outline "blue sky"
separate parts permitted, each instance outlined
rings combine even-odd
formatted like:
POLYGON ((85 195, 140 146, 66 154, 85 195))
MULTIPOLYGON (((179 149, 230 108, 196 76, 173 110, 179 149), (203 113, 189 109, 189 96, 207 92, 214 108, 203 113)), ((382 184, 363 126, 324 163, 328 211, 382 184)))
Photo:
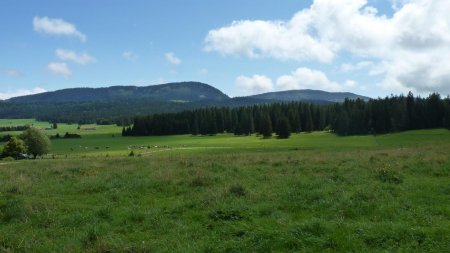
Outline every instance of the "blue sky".
POLYGON ((149 85, 179 81, 200 81, 213 85, 232 97, 278 90, 310 88, 334 91, 349 91, 374 97, 413 91, 419 95, 435 91, 445 94, 449 94, 450 69, 446 56, 450 55, 449 42, 449 19, 443 10, 449 9, 449 1, 399 0, 319 0, 313 1, 285 0, 281 1, 257 0, 238 1, 174 0, 157 1, 44 0, 40 1, 6 0, 0 2, 0 99, 18 95, 75 87, 100 87, 116 85, 149 85), (438 27, 424 33, 423 27, 438 27))

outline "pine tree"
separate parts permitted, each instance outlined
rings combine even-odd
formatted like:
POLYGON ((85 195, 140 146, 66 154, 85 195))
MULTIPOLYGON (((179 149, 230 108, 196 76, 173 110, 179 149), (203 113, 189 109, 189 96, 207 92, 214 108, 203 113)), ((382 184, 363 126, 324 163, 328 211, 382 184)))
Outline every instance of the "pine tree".
POLYGON ((444 115, 443 122, 443 127, 444 127, 450 130, 450 97, 449 97, 445 99, 444 115))
POLYGON ((311 111, 310 106, 306 106, 305 111, 305 125, 304 129, 306 132, 310 132, 313 131, 314 127, 312 115, 311 111))
POLYGON ((269 138, 272 136, 272 132, 273 132, 271 120, 268 114, 264 114, 266 115, 263 115, 261 120, 260 127, 260 131, 259 133, 265 138, 269 138))
POLYGON ((282 139, 286 139, 290 137, 291 133, 291 127, 289 121, 286 117, 281 117, 283 118, 280 118, 278 123, 277 126, 277 133, 278 137, 282 139))
POLYGON ((301 123, 300 118, 298 113, 299 112, 292 108, 291 109, 288 114, 289 116, 289 121, 291 125, 292 129, 290 129, 294 132, 299 133, 301 130, 301 123))
POLYGON ((195 119, 192 128, 191 126, 191 131, 192 135, 199 135, 199 127, 197 119, 195 119))
POLYGON ((349 129, 349 119, 348 114, 344 109, 339 115, 337 118, 337 129, 335 129, 336 133, 339 135, 344 135, 342 136, 348 135, 349 129))

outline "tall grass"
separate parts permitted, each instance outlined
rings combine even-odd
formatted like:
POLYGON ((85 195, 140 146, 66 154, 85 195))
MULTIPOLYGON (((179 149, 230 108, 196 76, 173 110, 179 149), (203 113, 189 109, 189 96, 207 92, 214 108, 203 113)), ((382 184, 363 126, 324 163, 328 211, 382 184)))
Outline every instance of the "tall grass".
MULTIPOLYGON (((171 151, 128 157, 128 150, 122 155, 107 157, 103 156, 82 158, 27 161, 16 162, 0 165, 0 252, 264 252, 350 252, 448 252, 450 248, 450 213, 448 197, 450 193, 450 142, 437 140, 448 138, 448 132, 442 135, 438 130, 421 137, 426 132, 404 133, 378 137, 376 145, 366 148, 348 146, 356 137, 333 139, 332 148, 313 148, 314 143, 307 144, 311 148, 302 148, 302 142, 293 148, 275 140, 263 147, 250 143, 251 148, 171 151), (435 139, 429 135, 440 133, 435 139)), ((221 140, 221 144, 235 141, 221 136, 204 138, 206 143, 221 140)), ((312 134, 310 138, 323 142, 322 138, 331 138, 326 135, 312 134)), ((179 137, 181 147, 188 137, 179 137)))

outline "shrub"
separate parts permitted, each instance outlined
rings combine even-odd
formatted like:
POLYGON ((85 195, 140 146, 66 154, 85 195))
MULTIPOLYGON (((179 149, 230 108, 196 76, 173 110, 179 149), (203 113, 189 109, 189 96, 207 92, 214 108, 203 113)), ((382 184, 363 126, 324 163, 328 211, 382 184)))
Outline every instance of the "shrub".
POLYGON ((24 143, 22 140, 18 139, 15 137, 11 137, 10 139, 5 146, 3 150, 2 155, 4 157, 12 157, 13 159, 17 159, 21 156, 20 155, 26 152, 26 148, 24 143))
POLYGON ((5 157, 1 160, 4 161, 14 161, 16 160, 12 157, 8 156, 9 157, 5 157))
POLYGON ((35 128, 30 128, 25 131, 24 131, 20 137, 25 143, 27 147, 27 152, 32 155, 35 159, 36 157, 37 156, 41 156, 49 152, 50 148, 50 141, 48 137, 41 131, 35 128))

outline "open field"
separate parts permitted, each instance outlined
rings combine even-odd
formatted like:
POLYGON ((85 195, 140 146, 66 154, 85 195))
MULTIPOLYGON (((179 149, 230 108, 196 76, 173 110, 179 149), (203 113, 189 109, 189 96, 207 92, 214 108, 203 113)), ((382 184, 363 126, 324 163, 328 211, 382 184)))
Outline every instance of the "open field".
MULTIPOLYGON (((96 131, 81 132, 83 139, 52 140, 54 158, 32 161, 0 162, 0 252, 62 252, 317 252, 321 251, 362 252, 449 252, 450 246, 450 131, 441 129, 416 131, 376 136, 337 137, 329 133, 294 134, 289 140, 263 139, 254 136, 240 137, 225 134, 216 136, 120 137, 120 128, 112 126, 98 126, 96 131), (130 144, 136 156, 128 157, 130 144)), ((75 125, 59 124, 58 133, 78 133, 75 125)))
MULTIPOLYGON (((81 135, 82 139, 56 139, 52 140, 51 154, 45 158, 77 158, 89 156, 128 156, 131 150, 137 155, 149 155, 162 152, 168 152, 172 154, 183 153, 199 153, 262 152, 277 152, 301 150, 327 150, 331 151, 363 149, 392 148, 401 148, 405 146, 415 146, 450 142, 450 135, 448 130, 441 129, 431 130, 421 130, 375 136, 368 135, 362 136, 339 137, 326 132, 319 132, 294 134, 288 139, 265 139, 255 136, 235 136, 231 134, 222 134, 214 136, 194 136, 188 135, 166 136, 130 137, 121 137, 122 128, 114 125, 82 125, 79 130, 77 124, 62 124, 58 124, 58 129, 44 130, 47 135, 54 135, 58 133, 62 136, 67 132, 81 135), (83 130, 87 128, 95 128, 95 130, 83 130)), ((32 124, 37 127, 44 129, 51 125, 47 122, 38 122, 31 119, 13 120, 0 120, 0 126, 32 124)), ((12 134, 17 136, 22 132, 1 132, 0 135, 12 134)))
MULTIPOLYGON (((69 124, 59 123, 57 129, 47 129, 51 128, 51 124, 48 122, 37 121, 33 119, 0 119, 0 127, 11 126, 16 126, 31 125, 37 128, 44 130, 47 135, 54 135, 58 133, 63 136, 66 132, 79 134, 83 135, 100 134, 110 134, 120 135, 122 128, 114 125, 81 125, 79 130, 78 128, 78 124, 69 124), (91 129, 95 127, 95 130, 84 130, 87 129, 91 129)), ((0 134, 9 134, 16 135, 22 132, 0 132, 0 134)))

